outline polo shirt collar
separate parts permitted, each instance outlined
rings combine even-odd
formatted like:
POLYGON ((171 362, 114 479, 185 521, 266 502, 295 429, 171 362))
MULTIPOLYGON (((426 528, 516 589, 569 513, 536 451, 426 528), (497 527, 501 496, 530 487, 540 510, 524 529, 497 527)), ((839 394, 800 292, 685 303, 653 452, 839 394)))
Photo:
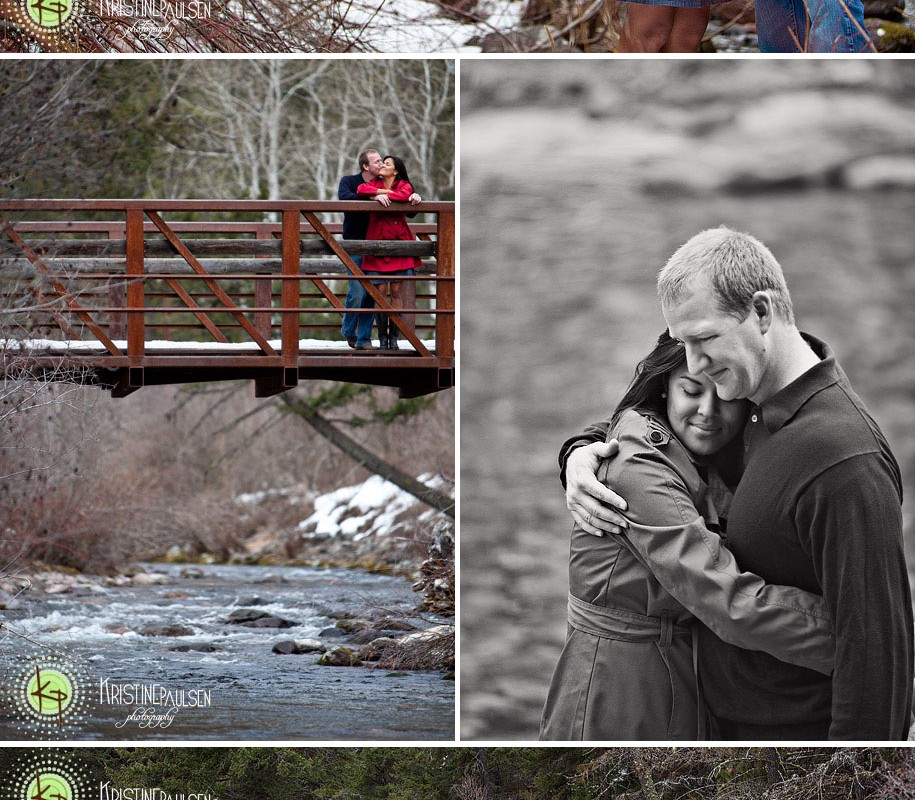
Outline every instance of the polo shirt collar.
POLYGON ((783 389, 757 407, 767 431, 772 435, 784 426, 814 394, 838 382, 842 374, 836 363, 834 353, 826 343, 808 334, 801 332, 802 336, 821 360, 783 389))

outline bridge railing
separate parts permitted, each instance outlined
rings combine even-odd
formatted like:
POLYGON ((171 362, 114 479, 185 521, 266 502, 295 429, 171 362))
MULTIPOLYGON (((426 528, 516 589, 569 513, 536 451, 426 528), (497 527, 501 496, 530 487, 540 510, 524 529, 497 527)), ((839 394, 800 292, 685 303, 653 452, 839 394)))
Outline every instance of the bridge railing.
MULTIPOLYGON (((31 350, 62 351, 115 369, 127 368, 126 390, 145 384, 144 370, 170 363, 199 368, 228 364, 230 354, 239 369, 257 370, 259 395, 291 387, 301 375, 333 358, 350 367, 394 366, 453 371, 455 295, 454 252, 454 204, 442 201, 387 208, 364 201, 0 200, 0 325, 31 350), (347 279, 360 280, 378 308, 391 318, 409 349, 394 351, 351 351, 339 336, 347 279), (347 211, 388 213, 404 211, 432 216, 433 222, 410 224, 419 240, 409 242, 341 240, 339 222, 325 222, 326 215, 347 211), (415 256, 423 261, 415 278, 401 278, 403 302, 394 307, 353 261, 353 255, 415 256)), ((352 309, 345 313, 373 314, 375 309, 352 309)))

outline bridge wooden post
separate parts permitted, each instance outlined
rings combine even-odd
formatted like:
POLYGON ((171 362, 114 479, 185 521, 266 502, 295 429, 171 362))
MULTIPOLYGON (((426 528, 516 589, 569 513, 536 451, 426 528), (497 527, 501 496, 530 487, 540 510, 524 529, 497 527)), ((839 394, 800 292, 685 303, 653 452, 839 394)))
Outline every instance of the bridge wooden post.
POLYGON ((145 307, 144 285, 144 211, 140 208, 127 208, 126 213, 126 261, 128 317, 127 322, 127 345, 129 364, 125 381, 123 378, 111 393, 116 396, 123 396, 144 386, 143 363, 145 348, 145 313, 134 311, 145 307))
MULTIPOLYGON (((454 278, 455 274, 455 211, 440 211, 438 215, 438 232, 436 246, 437 273, 448 280, 438 281, 436 287, 436 309, 455 310, 456 295, 454 278)), ((439 358, 454 358, 455 318, 454 314, 436 314, 436 353, 439 358)))
MULTIPOLYGON (((124 308, 127 303, 126 281, 112 280, 108 286, 109 303, 114 308, 124 308)), ((127 332, 126 313, 115 311, 110 314, 108 332, 111 339, 126 339, 127 332)), ((106 231, 109 242, 124 239, 124 225, 109 225, 106 231)))
POLYGON ((300 275, 301 242, 300 235, 300 210, 296 209, 283 209, 282 224, 282 275, 281 352, 283 365, 280 371, 260 377, 255 380, 255 397, 266 397, 283 392, 298 385, 299 327, 300 281, 295 279, 300 275))
MULTIPOLYGON (((268 277, 260 277, 271 273, 257 273, 254 282, 254 301, 256 307, 267 308, 272 306, 272 282, 268 277)), ((255 312, 254 317, 255 326, 266 339, 270 339, 272 332, 272 312, 267 311, 263 312, 255 312)), ((274 239, 273 234, 259 228, 256 233, 256 239, 261 240, 274 239)), ((268 255, 260 255, 258 259, 267 259, 268 255)))

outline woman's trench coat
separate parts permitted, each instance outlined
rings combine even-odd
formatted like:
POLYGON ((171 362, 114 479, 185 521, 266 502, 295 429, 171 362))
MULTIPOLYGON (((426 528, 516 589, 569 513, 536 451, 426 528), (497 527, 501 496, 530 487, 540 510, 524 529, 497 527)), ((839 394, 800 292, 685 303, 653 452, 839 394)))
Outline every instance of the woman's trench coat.
MULTIPOLYGON (((626 535, 595 537, 575 527, 572 534, 569 574, 568 637, 551 682, 541 724, 541 740, 693 740, 703 736, 695 670, 693 626, 699 619, 727 642, 830 674, 834 656, 833 627, 822 597, 791 587, 769 585, 756 575, 741 572, 718 534, 720 512, 725 515, 730 495, 712 471, 712 491, 687 451, 658 417, 629 409, 607 436, 619 439, 620 453, 602 463, 597 478, 628 500, 626 535)), ((703 686, 706 695, 715 687, 703 686)))

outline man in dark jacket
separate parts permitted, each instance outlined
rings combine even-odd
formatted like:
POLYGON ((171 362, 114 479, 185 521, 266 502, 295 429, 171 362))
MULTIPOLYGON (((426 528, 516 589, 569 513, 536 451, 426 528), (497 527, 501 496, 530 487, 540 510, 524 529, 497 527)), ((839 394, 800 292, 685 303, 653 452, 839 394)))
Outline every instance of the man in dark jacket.
MULTIPOLYGON (((901 510, 902 488, 899 467, 880 429, 850 385, 828 345, 796 329, 790 297, 780 266, 767 248, 751 236, 720 227, 696 235, 673 255, 657 279, 662 308, 671 335, 684 344, 689 371, 709 377, 722 400, 745 398, 753 403, 744 433, 742 475, 727 519, 727 544, 741 568, 776 584, 791 585, 823 595, 836 629, 836 662, 832 677, 782 662, 764 653, 733 647, 700 626, 697 668, 709 710, 711 738, 738 740, 905 740, 911 720, 913 676, 913 627, 911 597, 903 551, 901 510)), ((561 456, 569 507, 578 523, 591 532, 614 531, 613 517, 597 500, 625 506, 592 477, 598 455, 607 455, 607 444, 578 447, 603 440, 601 423, 565 443, 561 456)))
MULTIPOLYGON (((358 186, 363 183, 372 181, 377 177, 382 166, 382 158, 376 150, 368 149, 359 154, 358 161, 360 172, 355 174, 342 177, 338 187, 338 200, 364 200, 375 201, 374 197, 367 198, 357 194, 358 186)), ((373 313, 349 313, 344 315, 342 326, 342 334, 352 348, 359 350, 374 350, 371 340, 373 313)), ((343 227, 343 239, 365 240, 369 217, 368 212, 344 212, 343 227)), ((355 280, 350 280, 344 308, 372 308, 375 304, 361 283, 355 280)), ((420 195, 413 193, 408 200, 414 205, 422 201, 420 195)), ((358 255, 352 257, 357 266, 362 267, 362 256, 358 255)), ((384 196, 379 199, 382 205, 387 205, 391 202, 384 196)))

